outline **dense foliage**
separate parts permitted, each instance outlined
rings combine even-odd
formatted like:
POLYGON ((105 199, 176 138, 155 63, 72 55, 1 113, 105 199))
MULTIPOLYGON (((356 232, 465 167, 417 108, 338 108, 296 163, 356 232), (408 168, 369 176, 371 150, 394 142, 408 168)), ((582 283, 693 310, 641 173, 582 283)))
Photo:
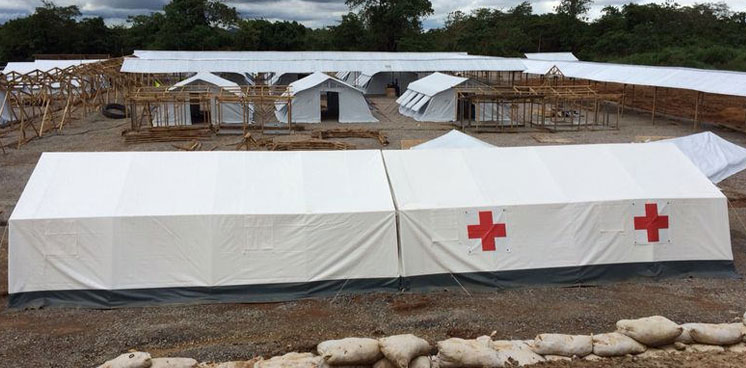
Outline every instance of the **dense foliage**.
POLYGON ((629 4, 619 7, 606 7, 597 19, 589 20, 586 15, 592 0, 562 0, 553 13, 535 14, 528 0, 510 9, 481 8, 468 14, 458 11, 450 14, 442 28, 423 30, 422 20, 434 12, 430 0, 345 0, 351 10, 335 25, 314 30, 294 21, 273 22, 262 19, 242 19, 235 9, 218 0, 172 0, 161 12, 131 17, 125 26, 106 26, 102 18, 84 18, 76 6, 62 7, 46 2, 27 17, 11 20, 0 26, 0 61, 27 60, 38 53, 101 53, 115 55, 128 55, 135 49, 212 50, 370 50, 393 51, 464 51, 474 54, 508 56, 520 56, 525 52, 552 51, 574 51, 581 59, 663 65, 673 65, 740 70, 746 70, 746 12, 732 12, 724 2, 682 6, 669 2, 662 4, 629 4))

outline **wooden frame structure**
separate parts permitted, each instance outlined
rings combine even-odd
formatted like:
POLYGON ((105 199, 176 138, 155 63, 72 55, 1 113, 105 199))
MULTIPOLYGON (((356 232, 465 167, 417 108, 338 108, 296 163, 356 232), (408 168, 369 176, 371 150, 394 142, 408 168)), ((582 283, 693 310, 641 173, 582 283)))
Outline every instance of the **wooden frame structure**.
POLYGON ((485 129, 504 131, 512 128, 528 126, 554 130, 571 130, 607 128, 618 129, 622 108, 623 94, 615 93, 601 93, 586 85, 545 85, 535 86, 484 86, 457 88, 456 93, 457 106, 456 119, 461 125, 462 129, 472 127, 479 131, 485 129))
POLYGON ((45 71, 35 70, 25 74, 14 73, 0 74, 0 88, 5 94, 5 100, 1 102, 0 115, 7 109, 14 118, 8 125, 18 125, 18 147, 35 138, 39 138, 49 131, 54 130, 60 131, 78 113, 83 116, 96 111, 106 104, 123 100, 124 92, 133 82, 119 71, 122 63, 122 58, 104 60, 100 62, 71 66, 65 69, 55 68, 45 71))

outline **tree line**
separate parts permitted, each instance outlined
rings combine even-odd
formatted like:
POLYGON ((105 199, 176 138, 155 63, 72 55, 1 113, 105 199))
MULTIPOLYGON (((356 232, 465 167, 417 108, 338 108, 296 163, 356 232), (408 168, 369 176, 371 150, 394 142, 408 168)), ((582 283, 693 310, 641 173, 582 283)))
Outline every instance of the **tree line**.
POLYGON ((421 21, 434 13, 430 0, 345 0, 351 10, 334 25, 321 28, 310 28, 294 21, 273 21, 242 18, 235 8, 229 7, 220 0, 172 0, 160 12, 130 17, 125 25, 107 26, 101 17, 83 17, 77 6, 59 6, 46 1, 30 15, 8 21, 0 26, 0 62, 30 60, 34 54, 56 54, 65 53, 127 55, 136 49, 198 50, 266 50, 289 51, 312 50, 367 51, 464 51, 473 54, 501 56, 521 56, 526 52, 572 51, 583 60, 608 61, 655 65, 673 65, 746 71, 746 12, 734 12, 724 3, 710 3, 682 6, 672 2, 643 4, 630 3, 619 7, 606 6, 598 18, 589 21, 587 13, 592 0, 564 0, 550 13, 536 14, 528 1, 507 9, 481 8, 468 13, 457 11, 450 14, 442 27, 424 30, 421 21))

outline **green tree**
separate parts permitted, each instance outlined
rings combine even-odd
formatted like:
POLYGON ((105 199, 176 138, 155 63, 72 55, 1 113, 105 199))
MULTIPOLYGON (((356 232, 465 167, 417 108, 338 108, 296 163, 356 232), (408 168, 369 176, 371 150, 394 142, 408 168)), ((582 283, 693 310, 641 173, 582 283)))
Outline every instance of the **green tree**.
POLYGON ((414 34, 419 34, 422 30, 421 19, 434 13, 430 0, 346 0, 346 4, 353 10, 357 10, 359 16, 365 23, 371 39, 373 49, 385 51, 396 51, 400 40, 404 37, 410 37, 414 34))
POLYGON ((592 0, 561 0, 559 4, 556 6, 555 11, 559 14, 568 16, 574 18, 578 18, 584 16, 589 11, 590 7, 593 2, 592 0))

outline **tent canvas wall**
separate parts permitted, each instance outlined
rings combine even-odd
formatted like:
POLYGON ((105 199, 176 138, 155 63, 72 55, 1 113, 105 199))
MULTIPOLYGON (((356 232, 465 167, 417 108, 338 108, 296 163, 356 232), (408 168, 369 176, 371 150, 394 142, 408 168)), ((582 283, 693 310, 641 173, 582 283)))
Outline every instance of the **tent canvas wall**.
POLYGON ((0 90, 0 125, 3 125, 15 120, 14 114, 11 103, 9 99, 10 99, 9 95, 4 90, 0 90))
MULTIPOLYGON (((244 113, 242 104, 232 103, 221 103, 218 111, 218 105, 214 98, 210 102, 211 106, 211 114, 210 119, 212 124, 215 125, 221 122, 224 124, 241 124, 245 121, 244 114, 247 114, 247 121, 251 122, 253 118, 253 106, 249 105, 248 111, 244 113)), ((210 86, 213 92, 217 92, 221 88, 236 88, 236 93, 240 93, 239 89, 239 85, 235 82, 220 77, 212 73, 204 72, 200 72, 190 77, 175 84, 169 90, 194 85, 210 86)))
POLYGON ((355 85, 364 90, 366 95, 382 95, 386 94, 386 89, 389 84, 398 83, 399 87, 400 93, 406 91, 410 83, 415 81, 419 78, 418 73, 412 72, 381 72, 373 75, 361 74, 357 79, 355 85))
MULTIPOLYGON (((339 113, 338 122, 343 123, 365 123, 378 122, 371 112, 362 91, 348 84, 323 73, 314 73, 306 77, 290 84, 288 88, 293 95, 292 106, 292 121, 296 123, 321 123, 321 93, 333 92, 338 93, 339 99, 338 103, 339 113)), ((286 123, 288 119, 287 103, 277 103, 275 113, 278 120, 286 123)))
POLYGON ((417 121, 440 122, 450 122, 456 120, 456 92, 454 87, 466 84, 470 79, 438 73, 434 73, 409 84, 408 89, 395 101, 400 105, 399 110, 401 114, 412 118, 417 121))
POLYGON ((609 144, 593 145, 441 150, 382 151, 399 217, 401 274, 411 287, 457 286, 454 277, 461 283, 493 287, 540 283, 571 284, 611 279, 695 273, 699 272, 733 276, 733 268, 726 197, 673 145, 609 144))
POLYGON ((157 302, 240 301, 276 301, 359 290, 397 287, 398 266, 395 213, 380 151, 333 151, 329 152, 133 152, 111 153, 43 153, 9 220, 9 302, 11 306, 49 305, 120 306, 157 302))

